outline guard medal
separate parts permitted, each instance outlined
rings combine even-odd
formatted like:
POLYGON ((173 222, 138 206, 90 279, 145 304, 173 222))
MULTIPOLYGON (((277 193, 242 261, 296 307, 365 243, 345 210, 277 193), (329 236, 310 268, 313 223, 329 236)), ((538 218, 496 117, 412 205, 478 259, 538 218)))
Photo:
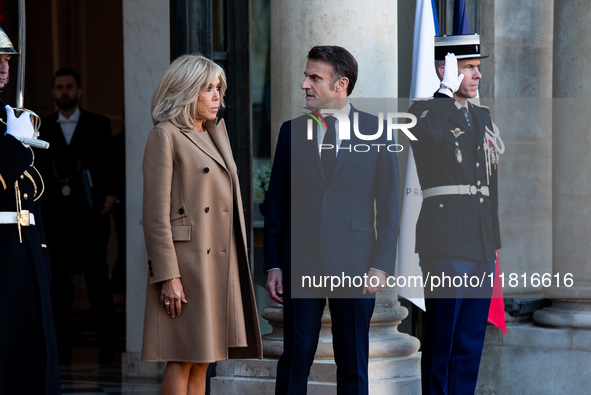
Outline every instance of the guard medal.
POLYGON ((459 165, 460 164, 462 163, 462 153, 460 149, 461 148, 456 148, 455 151, 456 159, 459 165))

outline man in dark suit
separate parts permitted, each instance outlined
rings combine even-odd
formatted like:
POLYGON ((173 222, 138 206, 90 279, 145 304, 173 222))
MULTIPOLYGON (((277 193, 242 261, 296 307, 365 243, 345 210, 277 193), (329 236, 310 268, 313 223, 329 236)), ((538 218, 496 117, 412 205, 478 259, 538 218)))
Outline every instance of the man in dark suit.
POLYGON ((428 282, 426 288, 426 306, 422 350, 422 394, 474 394, 486 329, 496 254, 501 245, 498 213, 497 168, 498 159, 504 148, 487 108, 474 105, 467 100, 476 97, 480 78, 480 44, 478 35, 436 37, 435 57, 437 70, 442 84, 432 100, 414 102, 409 111, 417 117, 419 123, 410 131, 419 139, 411 142, 423 195, 423 202, 416 229, 416 250, 419 254, 423 276, 442 280, 444 276, 472 280, 433 290, 428 282))
POLYGON ((355 109, 348 101, 357 79, 357 61, 345 48, 334 46, 323 46, 310 49, 301 88, 305 91, 307 107, 323 118, 321 125, 310 124, 308 115, 283 123, 279 135, 266 202, 265 223, 265 269, 267 273, 267 289, 273 301, 284 304, 284 351, 277 365, 276 394, 306 394, 308 376, 318 344, 321 319, 327 296, 331 315, 334 355, 337 368, 337 393, 342 394, 368 394, 369 326, 375 303, 374 293, 385 285, 388 274, 394 273, 398 227, 398 171, 396 154, 384 148, 388 143, 385 132, 375 141, 363 141, 354 131, 354 113, 358 114, 358 130, 365 135, 375 134, 379 126, 378 118, 355 109), (364 275, 374 280, 357 287, 349 285, 333 291, 328 284, 322 288, 302 285, 304 275, 319 279, 325 276, 343 277, 341 275, 360 278, 364 275), (367 152, 356 152, 363 143, 383 144, 381 151, 375 147, 367 152), (350 140, 343 135, 350 123, 350 140))
POLYGON ((40 134, 42 139, 50 143, 50 149, 40 154, 41 169, 46 181, 46 194, 42 207, 46 228, 54 281, 53 291, 54 311, 61 362, 69 362, 71 352, 71 310, 73 298, 73 291, 70 274, 84 273, 91 308, 96 324, 100 350, 99 361, 104 363, 113 362, 116 339, 114 325, 114 310, 106 257, 110 226, 109 214, 115 202, 111 128, 109 118, 88 112, 79 107, 78 102, 82 95, 80 76, 74 70, 63 68, 55 73, 52 93, 59 111, 43 119, 40 134))

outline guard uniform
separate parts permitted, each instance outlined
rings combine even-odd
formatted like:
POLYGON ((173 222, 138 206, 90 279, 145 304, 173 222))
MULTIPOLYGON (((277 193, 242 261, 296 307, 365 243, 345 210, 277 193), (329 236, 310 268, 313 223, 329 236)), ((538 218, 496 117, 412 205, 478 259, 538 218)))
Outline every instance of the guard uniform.
MULTIPOLYGON (((497 178, 499 154, 504 151, 504 147, 487 108, 473 105, 469 101, 463 106, 453 98, 438 91, 431 100, 415 102, 408 111, 417 116, 417 125, 410 130, 418 140, 411 142, 423 197, 423 202, 416 228, 416 251, 419 255, 423 277, 444 285, 437 288, 431 288, 429 280, 425 286, 426 306, 422 347, 421 372, 423 394, 474 394, 486 330, 488 314, 493 285, 496 252, 501 246, 498 210, 498 183, 497 178)), ((435 59, 443 60, 446 53, 454 53, 458 59, 480 58, 478 35, 461 36, 440 36, 435 38, 435 59)))
POLYGON ((411 131, 418 140, 411 142, 423 195, 423 202, 416 229, 416 251, 419 255, 423 278, 437 276, 441 281, 446 274, 452 278, 467 275, 484 280, 480 287, 450 286, 432 291, 428 284, 425 291, 426 303, 422 357, 422 380, 423 394, 472 394, 475 388, 488 317, 496 252, 501 247, 498 212, 498 149, 493 141, 494 128, 489 112, 485 109, 468 103, 472 121, 470 127, 467 119, 457 107, 453 98, 437 93, 433 100, 413 103, 409 111, 417 117, 418 123, 411 131))
POLYGON ((490 262, 495 260, 495 250, 501 247, 498 211, 498 148, 495 141, 491 141, 495 129, 488 109, 468 103, 469 110, 472 118, 473 129, 468 125, 468 121, 455 104, 455 100, 438 92, 432 100, 414 102, 409 111, 417 117, 418 123, 411 131, 418 140, 411 142, 424 199, 416 230, 416 252, 420 254, 432 254, 452 256, 482 262, 490 262), (448 188, 449 194, 440 194, 430 197, 425 197, 425 190, 443 186, 467 186, 465 194, 455 193, 448 188))
MULTIPOLYGON (((52 313, 50 293, 50 266, 37 199, 43 191, 43 182, 33 166, 34 154, 13 136, 5 135, 6 127, 3 121, 0 126, 0 316, 0 394, 61 394, 60 385, 59 366, 52 313)), ((0 101, 0 119, 6 120, 5 104, 0 101)))

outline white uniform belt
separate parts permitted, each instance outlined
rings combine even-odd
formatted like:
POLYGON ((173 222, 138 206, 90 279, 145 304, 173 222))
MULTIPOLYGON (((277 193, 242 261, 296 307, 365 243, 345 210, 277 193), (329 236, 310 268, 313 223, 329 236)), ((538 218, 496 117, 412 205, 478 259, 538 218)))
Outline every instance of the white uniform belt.
POLYGON ((475 195, 479 192, 485 196, 489 196, 489 186, 483 186, 479 188, 472 185, 450 185, 446 186, 441 186, 429 188, 422 191, 423 197, 425 199, 431 197, 443 195, 475 195))
MULTIPOLYGON (((17 212, 0 212, 0 224, 17 224, 17 212)), ((29 216, 30 225, 35 225, 35 223, 34 214, 30 213, 29 216)))

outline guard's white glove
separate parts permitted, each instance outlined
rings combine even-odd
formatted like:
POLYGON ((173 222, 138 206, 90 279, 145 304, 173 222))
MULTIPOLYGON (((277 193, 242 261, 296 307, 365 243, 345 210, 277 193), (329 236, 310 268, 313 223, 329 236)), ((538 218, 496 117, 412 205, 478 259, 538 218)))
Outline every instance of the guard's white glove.
POLYGON ((464 78, 464 74, 458 74, 458 69, 457 60, 456 56, 452 53, 448 53, 445 58, 445 62, 444 75, 441 84, 442 85, 452 90, 452 93, 455 93, 459 88, 464 78))
POLYGON ((7 121, 7 131, 6 133, 11 135, 24 144, 22 145, 28 145, 23 142, 23 139, 34 139, 35 132, 29 114, 25 112, 18 117, 16 117, 14 111, 10 105, 6 105, 7 121))

